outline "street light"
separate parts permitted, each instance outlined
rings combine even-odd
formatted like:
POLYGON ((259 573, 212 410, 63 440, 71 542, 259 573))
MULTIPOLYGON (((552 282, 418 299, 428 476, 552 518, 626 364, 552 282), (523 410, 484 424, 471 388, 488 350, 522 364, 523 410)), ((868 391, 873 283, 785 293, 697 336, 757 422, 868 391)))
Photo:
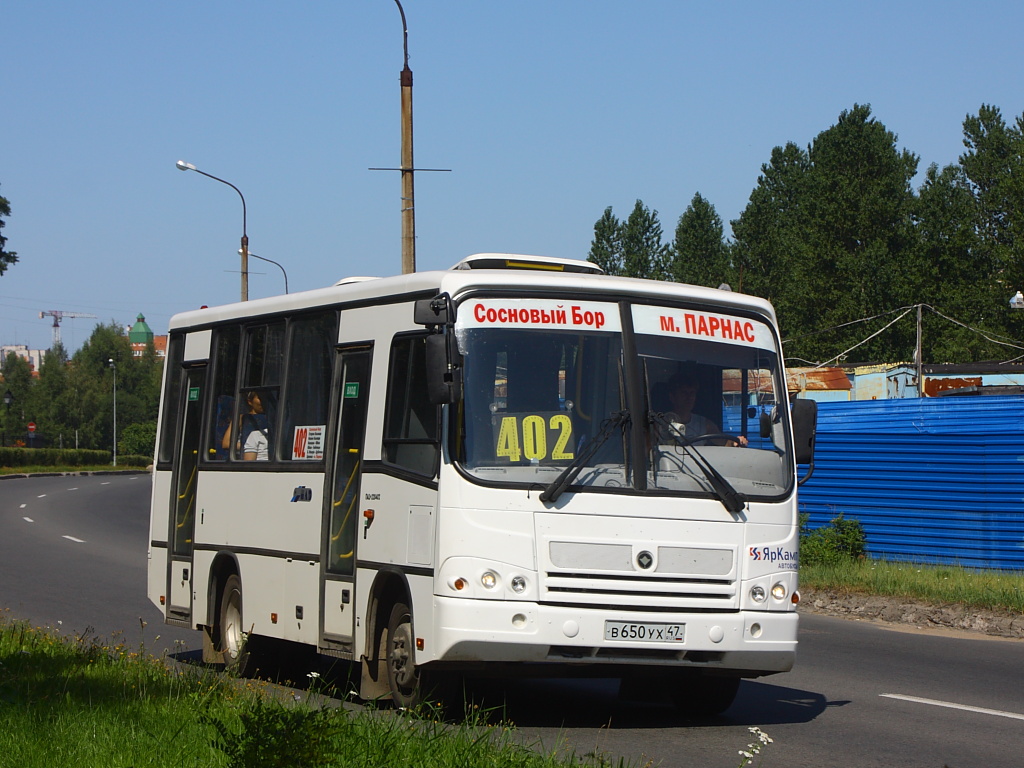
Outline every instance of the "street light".
POLYGON ((241 199, 243 208, 243 233, 241 239, 241 301, 248 301, 248 259, 247 216, 245 199, 241 192, 236 186, 225 180, 198 169, 195 165, 179 159, 176 163, 177 168, 182 171, 192 171, 222 183, 234 189, 241 199))
MULTIPOLYGON (((285 289, 285 293, 289 294, 287 273, 282 265, 275 261, 250 252, 248 256, 276 265, 282 272, 284 277, 285 289)), ((241 254, 241 249, 239 249, 239 253, 241 254)))
POLYGON ((8 427, 10 416, 10 409, 15 397, 8 388, 3 397, 3 401, 6 407, 6 416, 3 435, 3 445, 6 446, 6 430, 8 427))
POLYGON ((108 365, 113 371, 113 466, 117 467, 117 440, 116 397, 117 371, 114 359, 108 359, 108 365))

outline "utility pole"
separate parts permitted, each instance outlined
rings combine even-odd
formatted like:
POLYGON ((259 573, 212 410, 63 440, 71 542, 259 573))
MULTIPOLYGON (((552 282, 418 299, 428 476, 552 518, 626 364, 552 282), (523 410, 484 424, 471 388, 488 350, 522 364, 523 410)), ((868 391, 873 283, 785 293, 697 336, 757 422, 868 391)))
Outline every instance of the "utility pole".
POLYGON ((916 342, 915 355, 917 382, 918 397, 922 398, 925 396, 924 389, 922 351, 922 304, 918 303, 916 307, 917 311, 916 330, 916 342))
POLYGON ((451 169, 415 169, 413 155, 413 73, 409 66, 408 39, 408 32, 404 10, 399 0, 395 0, 402 19, 403 33, 404 66, 400 73, 401 97, 401 159, 399 168, 372 168, 368 170, 398 170, 402 173, 401 182, 402 259, 402 274, 409 274, 416 271, 415 247, 415 207, 414 176, 415 170, 432 171, 447 171, 451 169))
POLYGON ((412 100, 413 74, 408 63, 408 33, 404 11, 399 0, 395 0, 402 18, 403 34, 404 66, 400 74, 401 94, 401 156, 402 190, 402 274, 410 274, 416 271, 415 256, 414 161, 413 156, 413 104, 412 100))

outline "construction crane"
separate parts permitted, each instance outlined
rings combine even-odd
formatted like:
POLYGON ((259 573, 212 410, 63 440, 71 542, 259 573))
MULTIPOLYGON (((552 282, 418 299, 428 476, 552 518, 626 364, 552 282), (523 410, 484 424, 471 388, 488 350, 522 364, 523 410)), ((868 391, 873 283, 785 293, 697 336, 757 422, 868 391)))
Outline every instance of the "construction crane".
POLYGON ((40 320, 48 316, 53 318, 53 348, 61 343, 61 339, 60 322, 65 318, 98 318, 94 314, 70 312, 65 312, 57 310, 52 310, 48 311, 41 311, 39 314, 40 320))

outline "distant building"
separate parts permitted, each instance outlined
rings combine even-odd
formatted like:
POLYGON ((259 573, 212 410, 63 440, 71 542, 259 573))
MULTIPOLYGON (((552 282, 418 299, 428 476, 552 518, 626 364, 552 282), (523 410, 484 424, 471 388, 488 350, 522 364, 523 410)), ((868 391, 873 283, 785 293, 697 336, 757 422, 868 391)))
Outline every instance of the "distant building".
POLYGON ((46 354, 46 350, 31 350, 25 345, 4 345, 0 346, 0 356, 4 361, 9 354, 14 354, 28 362, 33 376, 38 376, 41 364, 46 354))
POLYGON ((127 329, 127 333, 133 357, 141 357, 145 352, 148 344, 152 343, 158 357, 165 357, 166 353, 167 335, 155 335, 146 322, 144 315, 140 313, 135 323, 127 329))

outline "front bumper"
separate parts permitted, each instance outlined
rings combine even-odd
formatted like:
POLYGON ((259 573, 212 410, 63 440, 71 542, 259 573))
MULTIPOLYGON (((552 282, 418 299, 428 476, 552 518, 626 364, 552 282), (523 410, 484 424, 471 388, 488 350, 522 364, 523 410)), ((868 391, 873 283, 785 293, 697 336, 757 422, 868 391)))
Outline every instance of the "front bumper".
POLYGON ((798 617, 795 611, 771 612, 674 613, 622 611, 519 602, 434 597, 434 636, 417 655, 417 663, 439 662, 443 664, 544 663, 571 666, 577 665, 682 666, 709 668, 751 676, 788 671, 793 666, 797 642, 798 617), (605 620, 661 624, 668 622, 686 625, 682 641, 668 642, 605 639, 605 620))

